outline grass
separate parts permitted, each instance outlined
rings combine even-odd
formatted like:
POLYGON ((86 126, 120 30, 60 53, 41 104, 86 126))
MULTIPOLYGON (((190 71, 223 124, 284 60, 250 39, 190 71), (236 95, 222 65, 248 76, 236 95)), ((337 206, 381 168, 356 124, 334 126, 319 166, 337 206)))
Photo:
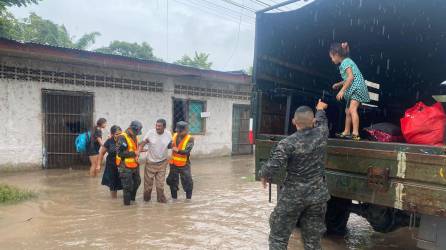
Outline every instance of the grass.
POLYGON ((37 195, 33 192, 26 190, 22 190, 18 188, 11 186, 3 184, 0 184, 0 204, 5 203, 10 203, 22 201, 30 199, 36 197, 37 195))

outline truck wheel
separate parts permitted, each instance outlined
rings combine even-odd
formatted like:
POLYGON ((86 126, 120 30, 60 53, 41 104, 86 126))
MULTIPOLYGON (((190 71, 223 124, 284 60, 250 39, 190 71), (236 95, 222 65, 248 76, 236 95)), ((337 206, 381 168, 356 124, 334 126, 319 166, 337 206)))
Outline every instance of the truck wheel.
POLYGON ((369 223, 374 230, 381 233, 387 233, 393 231, 399 227, 402 222, 402 216, 395 210, 390 208, 374 205, 369 205, 366 214, 366 218, 369 223))
POLYGON ((347 199, 332 197, 327 204, 327 210, 325 219, 327 228, 327 234, 335 235, 339 235, 344 236, 347 232, 347 224, 350 214, 349 208, 353 202, 347 199))

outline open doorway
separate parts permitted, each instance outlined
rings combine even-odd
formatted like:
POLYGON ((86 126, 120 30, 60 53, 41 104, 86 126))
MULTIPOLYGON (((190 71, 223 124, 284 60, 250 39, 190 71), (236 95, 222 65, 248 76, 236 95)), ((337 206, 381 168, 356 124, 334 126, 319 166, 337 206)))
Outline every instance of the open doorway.
POLYGON ((253 148, 249 141, 249 131, 250 109, 250 105, 242 105, 234 104, 233 109, 232 135, 232 155, 251 154, 253 153, 253 148))

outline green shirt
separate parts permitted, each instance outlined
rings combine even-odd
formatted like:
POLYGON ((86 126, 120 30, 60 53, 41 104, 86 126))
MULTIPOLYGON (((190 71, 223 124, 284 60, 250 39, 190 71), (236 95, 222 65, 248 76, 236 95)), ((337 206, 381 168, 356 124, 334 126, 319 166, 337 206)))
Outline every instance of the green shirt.
POLYGON ((367 86, 363 77, 363 76, 358 67, 353 60, 347 57, 341 63, 339 67, 340 73, 344 82, 347 78, 347 74, 346 70, 351 67, 354 78, 352 83, 346 91, 345 90, 344 98, 348 103, 352 99, 356 100, 362 103, 366 103, 370 102, 369 94, 368 91, 367 86))

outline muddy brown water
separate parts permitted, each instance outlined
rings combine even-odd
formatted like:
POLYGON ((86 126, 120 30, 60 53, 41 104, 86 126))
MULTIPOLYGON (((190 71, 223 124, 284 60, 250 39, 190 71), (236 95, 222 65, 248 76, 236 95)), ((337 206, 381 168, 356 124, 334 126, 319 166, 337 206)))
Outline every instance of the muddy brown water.
MULTIPOLYGON (((193 161, 192 169, 195 184, 193 200, 189 203, 185 202, 183 192, 177 202, 168 204, 144 203, 140 187, 135 205, 123 207, 121 193, 118 200, 110 200, 107 188, 100 185, 100 178, 93 179, 86 176, 86 171, 76 170, 45 170, 28 172, 0 174, 0 183, 7 183, 37 191, 39 198, 17 204, 0 206, 0 249, 193 249, 267 249, 267 241, 269 229, 268 218, 275 204, 268 204, 268 192, 260 187, 259 183, 253 180, 254 165, 253 158, 249 156, 198 160, 193 161)), ((351 232, 344 238, 323 238, 323 248, 329 250, 348 249, 417 249, 409 231, 404 229, 388 234, 375 233, 363 218, 352 215, 348 225, 351 232)), ((289 249, 302 249, 299 233, 297 229, 290 241, 289 249)))

